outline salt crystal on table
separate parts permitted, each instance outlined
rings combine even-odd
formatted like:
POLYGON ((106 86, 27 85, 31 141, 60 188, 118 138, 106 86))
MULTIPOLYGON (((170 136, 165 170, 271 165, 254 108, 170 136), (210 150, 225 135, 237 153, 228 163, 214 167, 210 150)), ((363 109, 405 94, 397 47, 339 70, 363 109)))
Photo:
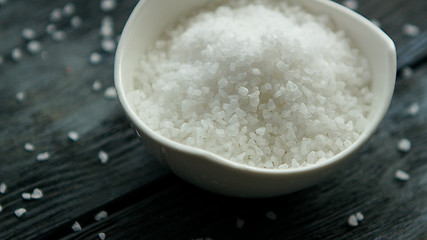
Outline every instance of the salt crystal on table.
POLYGON ((79 137, 79 134, 75 131, 71 131, 69 132, 68 133, 68 137, 71 141, 75 142, 78 141, 79 137))
POLYGON ((114 20, 111 16, 106 16, 102 18, 101 22, 101 26, 113 26, 114 20))
POLYGON ((35 150, 33 149, 35 149, 33 144, 29 143, 25 143, 24 146, 25 151, 31 152, 35 150))
POLYGON ((35 38, 36 37, 36 33, 33 29, 29 28, 24 28, 22 31, 22 37, 27 40, 31 40, 35 38))
POLYGON ((100 31, 100 35, 103 37, 112 37, 114 34, 114 30, 112 26, 108 25, 103 25, 102 27, 101 25, 100 31))
POLYGON ((102 151, 99 151, 98 156, 99 159, 102 164, 106 164, 108 162, 109 158, 108 154, 104 151, 100 150, 102 151))
POLYGON ((39 188, 35 188, 31 194, 31 198, 34 199, 39 199, 43 198, 43 193, 39 188))
POLYGON ((39 153, 36 158, 37 161, 42 162, 48 160, 50 158, 50 154, 47 152, 41 152, 43 153, 39 153))
POLYGON ((413 75, 413 69, 410 67, 406 66, 404 67, 403 67, 401 71, 402 73, 402 75, 404 79, 408 79, 412 77, 413 75))
POLYGON ((52 36, 51 36, 53 40, 58 42, 64 40, 66 37, 66 35, 64 31, 60 30, 56 30, 52 32, 52 36))
POLYGON ((356 213, 356 217, 358 221, 363 221, 364 220, 364 216, 360 211, 356 213))
POLYGON ((26 94, 25 96, 25 92, 21 91, 17 93, 16 92, 15 98, 16 96, 16 100, 19 102, 23 102, 21 101, 25 100, 26 94))
POLYGON ((101 10, 105 12, 109 12, 115 9, 116 7, 116 0, 101 0, 100 5, 101 10))
POLYGON ((0 212, 2 212, 3 208, 1 204, 0 207, 0 212))
POLYGON ((95 80, 92 85, 92 90, 96 92, 100 90, 101 90, 102 86, 102 84, 99 80, 95 80))
POLYGON ((105 240, 106 236, 106 234, 102 232, 98 234, 98 238, 101 240, 105 240))
POLYGON ((14 60, 16 62, 20 61, 22 59, 23 55, 22 50, 19 48, 14 48, 11 53, 11 57, 13 61, 14 60))
POLYGON ((82 25, 82 21, 81 17, 77 16, 73 16, 70 20, 70 25, 74 28, 78 28, 82 25))
POLYGON ((82 229, 80 224, 76 221, 75 221, 71 227, 74 232, 81 231, 82 229))
POLYGON ((420 30, 419 27, 412 24, 407 23, 403 25, 402 30, 405 35, 411 37, 415 37, 419 35, 420 34, 420 30))
POLYGON ((75 10, 75 4, 70 2, 71 3, 67 3, 63 8, 62 11, 63 15, 68 17, 74 14, 75 10))
POLYGON ((277 217, 277 215, 272 211, 268 211, 266 214, 266 218, 270 219, 271 220, 275 220, 277 217))
POLYGON ((350 9, 355 10, 357 10, 358 6, 358 1, 356 0, 345 0, 343 3, 343 5, 350 9))
POLYGON ((409 139, 404 138, 404 139, 399 140, 398 145, 398 150, 402 152, 409 152, 411 148, 411 143, 409 139))
POLYGON ((98 52, 93 52, 92 54, 91 52, 90 59, 90 63, 94 65, 98 64, 102 61, 102 57, 101 54, 97 53, 98 52))
POLYGON ((395 172, 395 177, 397 180, 404 181, 408 181, 410 179, 410 175, 407 173, 399 169, 395 172))
POLYGON ((47 25, 46 28, 46 33, 48 34, 52 34, 55 30, 56 32, 56 25, 52 23, 51 23, 47 25))
POLYGON ((1 194, 5 194, 7 189, 7 187, 5 183, 1 183, 0 186, 0 192, 1 194))
POLYGON ((407 113, 412 116, 416 116, 419 112, 420 107, 418 103, 413 103, 413 105, 412 103, 408 109, 407 108, 407 113))
POLYGON ((22 193, 21 195, 24 200, 30 200, 31 198, 31 194, 29 193, 22 193))
POLYGON ((349 225, 353 227, 357 227, 358 225, 358 221, 356 215, 352 214, 348 219, 348 225, 349 225))
POLYGON ((113 87, 109 87, 105 90, 104 95, 104 97, 108 99, 113 99, 117 98, 117 93, 115 88, 113 87))
POLYGON ((105 219, 108 215, 108 213, 107 212, 103 210, 104 211, 101 211, 95 215, 94 219, 97 221, 99 221, 105 219))
POLYGON ((114 51, 116 48, 116 44, 115 40, 114 40, 111 38, 103 38, 101 41, 101 46, 102 50, 104 50, 106 52, 110 53, 114 52, 114 51))
POLYGON ((61 9, 57 8, 56 8, 52 10, 50 14, 50 19, 51 21, 56 22, 62 19, 62 13, 61 9))
POLYGON ((15 215, 19 218, 21 217, 27 212, 25 208, 21 208, 17 209, 14 211, 15 215))
POLYGON ((236 223, 236 227, 239 229, 243 228, 245 221, 241 219, 238 218, 236 223))
POLYGON ((29 42, 28 41, 27 48, 28 52, 32 53, 30 54, 35 54, 41 51, 41 43, 39 41, 33 40, 29 42))

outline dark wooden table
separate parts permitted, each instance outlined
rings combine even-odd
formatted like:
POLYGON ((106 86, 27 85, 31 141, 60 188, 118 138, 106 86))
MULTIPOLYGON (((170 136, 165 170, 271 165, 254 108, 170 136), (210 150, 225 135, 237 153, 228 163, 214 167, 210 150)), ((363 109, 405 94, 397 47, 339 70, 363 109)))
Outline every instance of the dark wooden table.
POLYGON ((270 199, 239 199, 222 196, 201 190, 181 180, 162 167, 140 143, 127 121, 117 99, 104 98, 105 89, 113 85, 113 66, 114 54, 101 51, 99 30, 102 18, 108 15, 113 16, 115 36, 119 35, 137 0, 119 0, 116 8, 108 13, 101 11, 99 0, 72 0, 76 7, 74 15, 81 16, 82 24, 78 29, 69 25, 70 17, 65 17, 56 24, 58 29, 64 31, 66 38, 55 42, 45 29, 51 21, 49 17, 53 9, 63 7, 71 0, 9 0, 6 4, 0 0, 0 54, 5 57, 0 67, 0 183, 6 183, 7 191, 0 195, 0 239, 97 239, 100 232, 106 233, 106 239, 387 239, 427 239, 427 17, 427 0, 360 0, 357 11, 370 19, 378 19, 383 30, 391 36, 397 46, 399 72, 394 97, 387 115, 370 143, 350 164, 348 168, 336 173, 331 179, 303 191, 270 199), (27 42, 20 34, 25 27, 34 29, 43 51, 32 55, 26 50, 27 42), (360 210, 366 218, 357 227, 350 227, 347 223, 348 216, 360 210), (421 30, 418 36, 412 37, 403 35, 402 28, 405 23, 417 25, 421 30), (35 188, 41 189, 44 195, 40 200, 24 200, 20 194, 31 191, 35 188), (397 151, 397 142, 402 138, 408 138, 412 143, 412 148, 407 154, 397 151), (397 181, 394 176, 398 168, 406 171, 412 177, 406 182, 397 181), (99 64, 89 64, 91 52, 102 52, 103 61, 99 64), (419 103, 420 110, 417 116, 409 116, 406 112, 411 103, 419 103), (109 154, 108 164, 102 164, 97 157, 101 149, 109 154), (50 159, 44 162, 37 162, 36 155, 45 151, 50 152, 50 159), (15 48, 23 49, 22 59, 13 60, 10 55, 15 48), (77 131, 81 137, 76 143, 66 137, 69 131, 77 131), (92 84, 97 79, 103 84, 100 92, 92 91, 92 84), (103 209, 109 215, 98 222, 93 217, 103 209), (14 211, 23 207, 28 211, 20 218, 16 217, 14 211), (29 152, 24 150, 24 143, 34 143, 35 151, 29 152), (82 231, 74 232, 71 227, 76 220, 82 226, 82 231), (25 99, 17 101, 17 92, 25 92, 25 99), (275 220, 265 217, 268 211, 275 212, 275 220), (413 69, 413 76, 401 69, 409 66, 413 69), (244 225, 238 229, 237 220, 244 225))

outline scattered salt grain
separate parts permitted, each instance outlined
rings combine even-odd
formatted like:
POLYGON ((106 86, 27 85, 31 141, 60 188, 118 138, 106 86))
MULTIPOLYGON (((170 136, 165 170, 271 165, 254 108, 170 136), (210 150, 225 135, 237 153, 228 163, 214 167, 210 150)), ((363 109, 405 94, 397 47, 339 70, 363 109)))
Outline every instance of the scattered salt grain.
POLYGON ((360 211, 356 213, 356 217, 359 222, 364 220, 364 216, 360 211))
POLYGON ((16 216, 17 217, 19 218, 23 216, 27 211, 25 208, 18 208, 20 209, 16 209, 14 212, 16 216))
POLYGON ((74 232, 77 232, 82 230, 81 226, 76 220, 71 227, 74 232))
POLYGON ((371 19, 371 22, 377 26, 377 27, 381 27, 381 22, 379 20, 375 19, 371 19))
POLYGON ((407 113, 411 116, 415 116, 419 113, 420 107, 418 103, 412 103, 407 110, 407 113))
POLYGON ((8 2, 8 0, 0 0, 0 6, 5 6, 8 2))
POLYGON ((407 23, 403 25, 402 30, 405 35, 411 37, 415 37, 419 35, 420 34, 420 30, 419 27, 412 24, 407 23))
POLYGON ((25 92, 21 91, 19 92, 17 92, 15 96, 16 100, 19 102, 21 102, 25 100, 26 96, 25 92))
POLYGON ((30 28, 24 28, 22 31, 22 37, 26 40, 31 40, 35 38, 36 37, 36 33, 35 30, 34 30, 30 28))
POLYGON ((100 5, 100 9, 104 12, 109 12, 115 9, 116 7, 116 0, 101 0, 100 5))
POLYGON ((56 25, 53 23, 51 23, 47 25, 45 30, 47 34, 52 34, 55 30, 56 32, 56 25))
POLYGON ((103 37, 112 37, 114 34, 114 30, 112 26, 108 25, 104 25, 100 27, 100 35, 103 37))
POLYGON ((403 138, 404 139, 400 139, 398 143, 398 150, 402 152, 409 152, 411 148, 411 144, 412 145, 409 139, 403 138))
POLYGON ((34 199, 39 199, 43 198, 43 191, 42 193, 41 189, 37 188, 35 188, 31 194, 31 198, 34 199))
POLYGON ((357 0, 345 0, 343 3, 343 5, 350 9, 355 10, 357 10, 359 5, 357 0))
POLYGON ((22 193, 21 195, 24 200, 30 200, 31 198, 31 194, 29 193, 22 193))
POLYGON ((98 156, 99 159, 102 164, 106 164, 108 162, 109 158, 108 154, 104 151, 100 150, 102 151, 99 151, 98 156))
POLYGON ((49 160, 50 156, 49 152, 41 152, 43 153, 39 153, 36 157, 36 160, 40 162, 46 161, 49 160))
POLYGON ((101 211, 95 215, 94 219, 97 221, 100 221, 104 219, 108 216, 108 213, 107 212, 103 210, 104 211, 101 211))
POLYGON ((62 19, 62 10, 60 8, 56 8, 52 10, 50 14, 50 20, 53 22, 57 22, 62 19))
POLYGON ((358 221, 356 215, 352 214, 352 216, 351 214, 347 221, 348 225, 353 227, 357 227, 358 225, 358 221))
POLYGON ((2 212, 3 208, 1 204, 0 205, 0 212, 2 212))
POLYGON ((101 41, 101 46, 102 50, 106 51, 104 52, 113 53, 115 51, 116 47, 116 43, 114 39, 110 38, 103 38, 101 41))
POLYGON ((33 144, 29 143, 25 143, 24 146, 25 151, 29 152, 33 152, 35 148, 33 144))
POLYGON ((11 52, 11 57, 13 61, 18 62, 22 59, 23 55, 23 53, 21 49, 19 48, 14 48, 11 52))
POLYGON ((100 91, 102 87, 102 83, 98 80, 95 80, 92 85, 92 90, 95 92, 100 91))
POLYGON ((236 227, 239 229, 243 228, 245 221, 241 219, 238 218, 236 222, 236 227))
POLYGON ((404 181, 408 181, 410 179, 410 175, 407 173, 399 169, 395 172, 395 177, 397 180, 404 181))
POLYGON ((102 232, 98 234, 98 238, 101 240, 105 240, 106 238, 106 234, 102 232))
POLYGON ((277 218, 277 217, 276 213, 272 211, 270 211, 266 212, 266 216, 265 214, 266 218, 267 218, 271 220, 276 220, 277 218))
POLYGON ((1 194, 5 194, 7 190, 7 185, 4 183, 0 183, 0 192, 1 194))
POLYGON ((403 69, 402 67, 401 73, 402 71, 402 75, 404 79, 408 79, 412 77, 414 73, 412 68, 407 66, 406 65, 403 69))
POLYGON ((79 136, 78 132, 74 131, 70 131, 69 133, 68 131, 68 137, 71 141, 76 142, 78 141, 79 137, 79 136))
POLYGON ((89 64, 96 65, 98 64, 101 63, 102 59, 102 55, 97 52, 92 52, 94 53, 91 53, 89 61, 91 63, 89 64))
POLYGON ((106 16, 102 18, 101 21, 101 26, 113 26, 114 22, 114 19, 110 16, 106 16))
POLYGON ((66 35, 64 31, 60 30, 56 30, 54 31, 53 31, 51 35, 52 39, 53 40, 57 42, 63 41, 66 37, 66 35))
POLYGON ((108 99, 116 99, 117 97, 117 93, 115 88, 113 87, 109 87, 105 90, 104 95, 104 97, 108 99))
POLYGON ((68 3, 63 7, 62 11, 63 15, 68 17, 73 15, 75 12, 75 4, 70 2, 71 3, 68 3))
POLYGON ((35 54, 40 52, 42 48, 41 43, 39 41, 33 40, 29 42, 28 41, 27 47, 27 51, 32 54, 35 54))
POLYGON ((78 28, 82 25, 82 21, 81 17, 77 16, 73 16, 70 20, 70 24, 72 27, 76 29, 77 28, 78 28))

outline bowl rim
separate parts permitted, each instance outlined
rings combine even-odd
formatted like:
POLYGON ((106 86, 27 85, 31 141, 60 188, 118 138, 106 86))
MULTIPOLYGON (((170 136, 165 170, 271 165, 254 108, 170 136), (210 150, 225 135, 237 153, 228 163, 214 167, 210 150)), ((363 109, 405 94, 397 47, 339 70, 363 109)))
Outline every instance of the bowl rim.
POLYGON ((281 169, 282 168, 273 168, 273 169, 257 167, 247 165, 230 160, 208 150, 183 144, 167 138, 156 132, 149 127, 139 118, 125 94, 122 76, 122 63, 125 56, 125 43, 129 40, 130 30, 136 19, 138 14, 145 5, 152 0, 145 0, 138 3, 132 12, 124 27, 116 52, 114 64, 114 82, 120 103, 126 114, 133 124, 152 140, 163 146, 165 146, 179 152, 199 157, 204 159, 238 171, 244 171, 259 174, 278 175, 287 174, 285 175, 304 173, 315 171, 326 168, 339 162, 347 157, 355 153, 368 142, 370 138, 375 132, 388 110, 393 95, 395 80, 397 63, 395 46, 391 38, 383 31, 373 23, 361 15, 333 1, 313 0, 305 0, 316 2, 340 12, 344 13, 350 18, 354 18, 359 22, 367 26, 383 40, 389 53, 390 60, 388 64, 390 69, 388 74, 393 78, 389 84, 392 85, 391 90, 387 92, 386 97, 378 110, 380 111, 369 123, 357 139, 348 147, 334 156, 321 162, 302 167, 281 169))

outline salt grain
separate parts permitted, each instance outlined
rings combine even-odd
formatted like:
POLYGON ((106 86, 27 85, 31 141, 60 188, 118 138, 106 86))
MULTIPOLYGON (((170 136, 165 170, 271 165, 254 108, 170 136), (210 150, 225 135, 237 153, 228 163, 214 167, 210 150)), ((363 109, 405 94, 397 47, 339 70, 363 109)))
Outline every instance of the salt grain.
POLYGON ((62 11, 63 15, 68 17, 73 15, 75 12, 75 4, 70 2, 71 3, 68 3, 63 7, 62 11))
POLYGON ((108 25, 102 25, 100 29, 100 33, 101 37, 113 37, 114 33, 114 30, 112 26, 108 25))
POLYGON ((106 236, 106 234, 102 232, 98 234, 98 238, 101 240, 105 240, 106 236))
POLYGON ((21 102, 25 100, 26 96, 25 92, 21 91, 19 92, 17 92, 15 96, 16 100, 19 102, 21 102))
POLYGON ((77 28, 78 28, 82 25, 82 21, 81 17, 77 16, 73 16, 70 20, 70 24, 72 27, 76 29, 77 28))
POLYGON ((101 211, 95 215, 94 219, 97 221, 100 221, 106 218, 107 218, 108 214, 107 212, 103 210, 104 211, 101 211))
POLYGON ((356 213, 356 217, 359 222, 364 220, 364 216, 360 211, 356 213))
POLYGON ((408 79, 412 77, 414 73, 412 68, 408 66, 404 66, 406 67, 403 67, 401 71, 402 73, 402 75, 404 79, 408 79))
POLYGON ((267 214, 265 215, 266 217, 267 218, 271 220, 276 220, 277 218, 276 212, 275 214, 273 211, 269 211, 265 213, 267 214))
POLYGON ((41 43, 39 41, 33 40, 29 42, 28 41, 27 47, 27 51, 32 54, 35 54, 40 52, 42 48, 41 43))
POLYGON ((3 208, 1 204, 0 205, 0 212, 2 212, 3 208))
POLYGON ((114 39, 110 38, 103 38, 101 41, 101 46, 102 50, 106 51, 104 52, 113 53, 115 51, 116 47, 116 43, 114 39))
POLYGON ((52 10, 50 14, 50 20, 53 22, 57 22, 62 19, 62 10, 60 8, 56 8, 52 10))
POLYGON ((76 220, 71 227, 74 232, 77 232, 82 230, 81 226, 76 220))
POLYGON ((412 103, 408 109, 407 108, 407 113, 411 116, 415 116, 419 113, 420 107, 418 103, 412 103))
POLYGON ((371 19, 371 22, 377 26, 377 27, 381 27, 381 22, 379 20, 375 19, 371 19))
POLYGON ((399 171, 398 169, 395 173, 395 177, 397 180, 404 181, 408 181, 410 179, 410 175, 407 173, 399 169, 399 171))
POLYGON ((19 218, 23 216, 27 211, 25 208, 18 208, 20 209, 16 209, 14 212, 16 216, 17 217, 19 218))
POLYGON ((95 80, 92 85, 92 90, 95 92, 100 91, 102 88, 102 84, 99 80, 95 80))
POLYGON ((13 61, 18 62, 22 59, 23 55, 23 53, 21 49, 19 48, 15 48, 13 49, 12 49, 11 53, 11 57, 13 61))
POLYGON ((236 222, 236 227, 239 229, 243 228, 245 221, 241 219, 238 218, 236 222))
POLYGON ((33 144, 29 143, 25 143, 24 146, 25 151, 29 152, 33 152, 35 148, 33 144))
POLYGON ((398 145, 398 150, 402 152, 409 152, 411 148, 411 144, 412 145, 409 139, 404 138, 404 139, 399 140, 398 145))
POLYGON ((356 215, 352 214, 348 219, 347 222, 349 226, 356 227, 358 226, 358 221, 356 215))
POLYGON ((29 28, 24 28, 22 31, 22 37, 26 40, 31 40, 35 38, 36 37, 36 33, 33 29, 29 28))
POLYGON ((56 30, 52 32, 51 36, 54 41, 58 42, 63 41, 66 37, 66 35, 64 31, 60 30, 56 30))
POLYGON ((51 23, 47 25, 45 31, 46 29, 46 33, 48 34, 52 34, 55 30, 56 32, 56 25, 52 23, 51 23))
POLYGON ((43 191, 42 193, 41 189, 37 188, 35 188, 31 194, 31 198, 34 199, 39 199, 43 198, 43 191))
POLYGON ((343 5, 350 9, 355 10, 357 10, 359 5, 357 0, 345 0, 343 3, 343 5))
POLYGON ((29 193, 22 193, 21 195, 24 200, 30 200, 31 198, 31 194, 29 193))
POLYGON ((36 160, 40 162, 46 161, 49 160, 50 156, 49 152, 41 152, 43 153, 39 153, 36 157, 36 160))
POLYGON ((99 159, 102 164, 106 164, 108 162, 109 158, 108 154, 104 151, 100 150, 102 151, 99 151, 98 156, 99 159))
POLYGON ((1 194, 5 194, 7 190, 7 185, 4 183, 0 183, 0 192, 1 194))
POLYGON ((419 27, 412 24, 407 23, 403 25, 402 30, 405 35, 411 37, 415 37, 419 35, 420 34, 420 30, 419 27))
POLYGON ((116 99, 117 97, 117 93, 115 88, 113 87, 109 87, 105 90, 104 95, 104 97, 108 99, 116 99))
POLYGON ((68 133, 68 137, 71 141, 76 142, 77 142, 79 138, 79 134, 75 131, 71 131, 69 132, 68 133))
POLYGON ((116 0, 101 0, 100 5, 100 9, 105 12, 109 12, 115 9, 116 7, 116 0))
POLYGON ((94 52, 92 53, 91 53, 89 61, 90 61, 90 64, 95 65, 99 64, 100 62, 101 64, 102 58, 101 54, 97 53, 99 52, 94 52))

